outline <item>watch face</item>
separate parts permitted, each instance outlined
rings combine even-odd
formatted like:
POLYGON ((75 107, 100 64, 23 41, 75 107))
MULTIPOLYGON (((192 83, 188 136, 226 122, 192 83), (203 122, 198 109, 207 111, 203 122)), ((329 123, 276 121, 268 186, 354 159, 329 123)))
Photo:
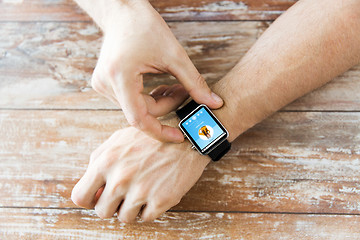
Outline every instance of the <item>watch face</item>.
POLYGON ((191 113, 185 118, 181 121, 179 125, 181 129, 201 154, 206 154, 214 147, 219 144, 227 138, 228 134, 226 130, 222 125, 212 113, 205 105, 200 105, 191 113))

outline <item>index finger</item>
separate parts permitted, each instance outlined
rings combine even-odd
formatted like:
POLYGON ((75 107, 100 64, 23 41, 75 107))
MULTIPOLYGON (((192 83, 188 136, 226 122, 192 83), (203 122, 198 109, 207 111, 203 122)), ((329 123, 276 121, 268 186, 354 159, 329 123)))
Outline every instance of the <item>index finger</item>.
POLYGON ((184 139, 183 135, 179 129, 171 127, 166 125, 162 125, 160 121, 155 117, 149 113, 146 102, 142 93, 143 87, 142 75, 139 74, 133 77, 123 75, 119 75, 116 80, 112 82, 115 94, 121 104, 124 113, 126 118, 130 125, 135 127, 144 132, 150 136, 160 141, 165 142, 174 142, 178 143, 183 141, 184 139))

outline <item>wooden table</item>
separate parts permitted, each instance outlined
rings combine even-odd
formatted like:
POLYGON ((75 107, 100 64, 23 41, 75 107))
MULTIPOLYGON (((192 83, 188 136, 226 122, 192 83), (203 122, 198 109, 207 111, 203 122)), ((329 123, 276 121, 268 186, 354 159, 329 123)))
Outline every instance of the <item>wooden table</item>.
MULTIPOLYGON (((179 204, 153 223, 122 224, 115 218, 102 220, 96 216, 93 210, 78 209, 70 200, 71 189, 85 171, 90 153, 117 129, 126 125, 122 112, 91 89, 89 81, 98 56, 101 43, 101 33, 85 14, 70 0, 5 0, 0 2, 0 183, 0 239, 236 239, 360 239, 360 150, 359 146, 360 136, 360 66, 354 67, 325 86, 296 101, 248 131, 236 140, 231 151, 222 161, 209 165, 201 178, 179 204)), ((231 69, 275 18, 295 2, 291 0, 274 1, 270 0, 221 1, 209 0, 153 0, 152 3, 168 22, 173 31, 209 84, 218 80, 231 69)), ((145 82, 147 91, 160 83, 168 81, 168 76, 148 76, 145 82)))

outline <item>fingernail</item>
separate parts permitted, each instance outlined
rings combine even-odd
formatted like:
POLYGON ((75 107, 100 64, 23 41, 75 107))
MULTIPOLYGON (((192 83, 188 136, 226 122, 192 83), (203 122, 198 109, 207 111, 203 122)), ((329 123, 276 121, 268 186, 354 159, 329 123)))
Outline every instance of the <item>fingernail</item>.
POLYGON ((223 101, 218 95, 213 92, 212 91, 211 96, 217 103, 223 103, 223 101))

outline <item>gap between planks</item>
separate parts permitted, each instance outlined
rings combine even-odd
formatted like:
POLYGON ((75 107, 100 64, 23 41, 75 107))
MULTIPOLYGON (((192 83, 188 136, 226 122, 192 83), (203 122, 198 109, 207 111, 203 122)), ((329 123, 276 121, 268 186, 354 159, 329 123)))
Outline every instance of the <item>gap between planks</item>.
POLYGON ((8 239, 84 239, 122 239, 126 238, 137 239, 250 239, 300 239, 304 240, 325 239, 358 239, 360 229, 355 227, 360 223, 359 216, 302 215, 272 214, 202 213, 175 213, 167 212, 153 222, 149 223, 134 223, 128 224, 122 223, 113 218, 101 220, 96 215, 94 211, 72 210, 55 210, 37 209, 33 210, 19 209, 10 211, 1 208, 0 235, 8 239))
MULTIPOLYGON (((213 210, 171 210, 171 209, 165 212, 170 213, 212 213, 241 214, 260 214, 264 215, 266 214, 297 215, 331 215, 338 216, 336 215, 347 216, 360 216, 360 213, 354 213, 332 212, 283 212, 267 211, 269 212, 263 211, 229 211, 223 210, 219 211, 213 210)), ((15 206, 0 206, 0 209, 29 209, 50 210, 64 210, 93 211, 94 209, 74 208, 70 208, 64 207, 66 208, 52 207, 29 207, 23 206, 25 207, 15 206)))

